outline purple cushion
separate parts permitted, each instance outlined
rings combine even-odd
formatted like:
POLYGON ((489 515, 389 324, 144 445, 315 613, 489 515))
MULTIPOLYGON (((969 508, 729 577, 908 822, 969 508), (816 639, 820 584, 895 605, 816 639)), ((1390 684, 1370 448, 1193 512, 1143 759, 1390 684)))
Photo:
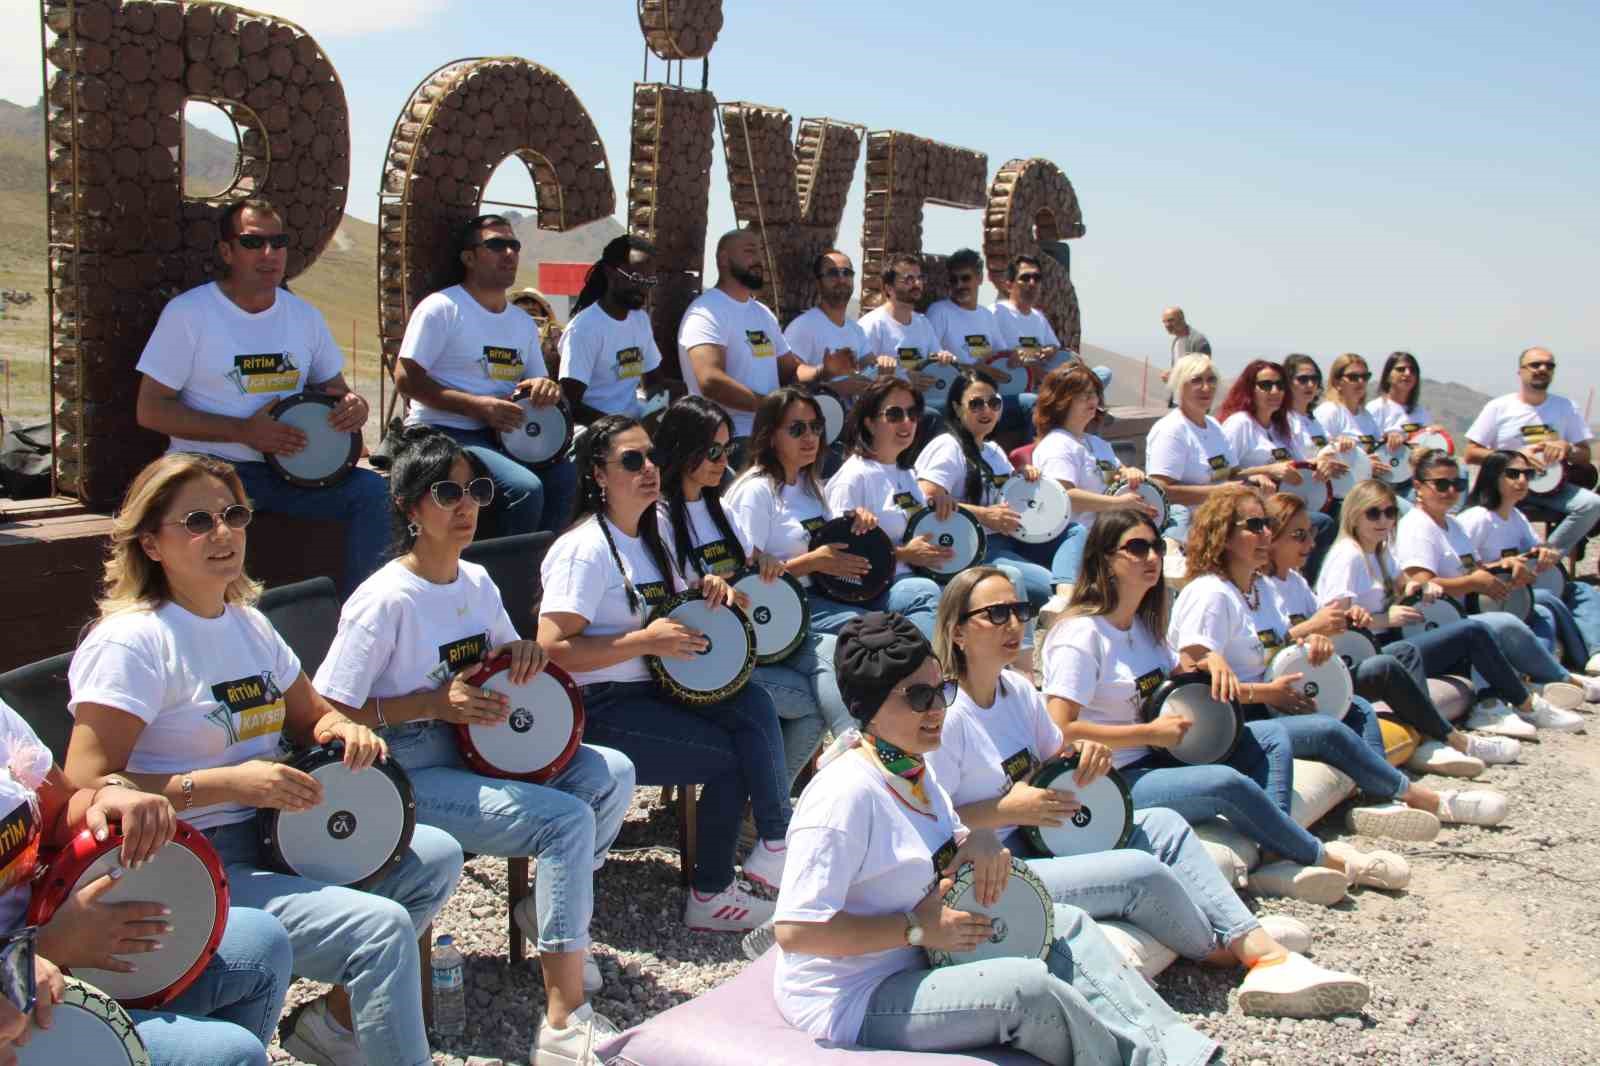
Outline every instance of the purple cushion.
MULTIPOLYGON (((787 1024, 776 1007, 771 986, 778 952, 775 946, 730 981, 623 1033, 598 1049, 599 1057, 611 1066, 746 1066, 756 1060, 767 1066, 808 1066, 815 1063, 868 1066, 918 1066, 930 1061, 927 1054, 829 1046, 787 1024)), ((951 1066, 1039 1066, 1038 1058, 1000 1047, 991 1050, 938 1055, 937 1062, 951 1066)))
POLYGON ((1429 678, 1428 683, 1429 694, 1442 716, 1448 721, 1455 722, 1465 717, 1473 705, 1473 690, 1469 679, 1452 675, 1444 678, 1429 678))

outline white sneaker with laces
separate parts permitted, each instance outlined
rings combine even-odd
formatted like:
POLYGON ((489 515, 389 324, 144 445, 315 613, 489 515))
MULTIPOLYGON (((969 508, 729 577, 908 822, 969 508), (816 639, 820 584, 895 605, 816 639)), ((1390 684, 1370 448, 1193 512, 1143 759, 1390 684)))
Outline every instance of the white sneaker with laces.
POLYGON ((1296 953, 1303 953, 1309 950, 1312 942, 1312 931, 1302 922, 1288 915, 1276 914, 1268 914, 1259 917, 1262 930, 1288 951, 1296 953))
POLYGON ((1590 659, 1585 666, 1585 673, 1592 674, 1600 674, 1600 652, 1596 652, 1590 659))
POLYGON ((368 1066, 356 1035, 336 1022, 328 1012, 326 999, 322 998, 307 1004, 287 1018, 280 1028, 281 1047, 295 1058, 313 1066, 368 1066))
POLYGON ((770 920, 775 912, 775 902, 756 897, 747 883, 737 879, 719 892, 708 895, 691 888, 688 893, 685 910, 685 923, 691 930, 709 932, 746 932, 770 920))
POLYGON ((1326 852, 1342 861, 1351 883, 1388 890, 1402 890, 1409 884, 1411 873, 1409 865, 1405 858, 1396 853, 1384 850, 1361 852, 1353 846, 1341 841, 1332 841, 1325 845, 1326 852))
POLYGON ((1523 739, 1535 737, 1537 732, 1533 725, 1524 720, 1507 705, 1498 699, 1487 699, 1474 706, 1466 720, 1465 729, 1523 739))
POLYGON ((1447 823, 1493 826, 1501 824, 1507 815, 1508 799, 1501 793, 1483 790, 1460 791, 1449 790, 1441 792, 1438 815, 1441 821, 1447 823))
POLYGON ((1477 777, 1486 770, 1486 763, 1468 753, 1462 753, 1441 742, 1429 739, 1421 742, 1406 763, 1406 769, 1419 774, 1434 774, 1467 778, 1477 777))
POLYGON ((531 1066, 603 1066, 594 1049, 620 1032, 609 1019, 593 1010, 592 1005, 587 1002, 569 1014, 567 1027, 559 1029, 550 1026, 547 1020, 542 1018, 529 1058, 531 1066))
POLYGON ((1585 690, 1567 682, 1551 682, 1541 686, 1539 694, 1551 705, 1562 710, 1575 710, 1585 702, 1585 690))
POLYGON ((745 859, 743 865, 744 878, 774 891, 778 890, 781 884, 786 854, 785 842, 758 839, 745 859))
POLYGON ((1557 732, 1579 732, 1584 730, 1584 719, 1576 713, 1553 706, 1541 695, 1534 695, 1531 699, 1531 711, 1523 713, 1519 712, 1521 718, 1536 727, 1557 732))
POLYGON ((1331 907, 1345 898, 1349 882, 1345 874, 1326 866, 1302 866, 1287 859, 1261 865, 1249 875, 1248 888, 1259 895, 1280 896, 1331 907))
POLYGON ((1239 1002, 1241 1011, 1248 1015, 1307 1018, 1358 1012, 1368 1001, 1371 992, 1367 982, 1353 975, 1322 968, 1298 953, 1292 952, 1284 958, 1259 962, 1250 969, 1240 986, 1239 1002))
POLYGON ((1583 677, 1582 682, 1582 689, 1585 703, 1600 703, 1600 678, 1594 677, 1583 677))
POLYGON ((1510 737, 1467 734, 1467 754, 1489 765, 1514 763, 1520 758, 1521 746, 1519 741, 1510 737))
POLYGON ((1430 812, 1410 807, 1398 801, 1386 804, 1352 808, 1347 818, 1347 826, 1351 832, 1359 835, 1420 842, 1433 840, 1439 834, 1440 820, 1430 812))

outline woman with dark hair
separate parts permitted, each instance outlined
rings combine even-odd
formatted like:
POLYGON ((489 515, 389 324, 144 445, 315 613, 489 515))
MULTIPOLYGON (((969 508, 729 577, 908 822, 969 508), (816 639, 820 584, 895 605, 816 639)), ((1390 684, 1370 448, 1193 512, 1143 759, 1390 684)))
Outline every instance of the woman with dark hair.
POLYGON ((1421 403, 1421 375, 1417 359, 1409 352, 1395 351, 1386 358, 1379 379, 1377 396, 1367 404, 1367 410, 1372 415, 1380 433, 1387 435, 1397 432, 1406 437, 1421 430, 1444 431, 1443 427, 1421 403))
MULTIPOLYGON (((661 455, 637 420, 611 414, 595 422, 578 443, 579 500, 575 522, 555 541, 543 562, 538 642, 581 688, 588 739, 623 751, 633 760, 640 785, 705 785, 697 808, 698 848, 684 920, 694 929, 743 931, 762 923, 772 908, 733 875, 739 823, 747 800, 751 803, 759 841, 743 869, 746 877, 776 886, 781 878, 784 836, 790 812, 785 783, 782 738, 770 697, 759 687, 748 687, 722 702, 692 710, 665 698, 651 681, 644 656, 687 658, 708 649, 705 635, 665 616, 647 621, 648 612, 685 586, 669 531, 659 529, 657 503, 661 494, 661 455)), ((710 574, 699 583, 707 603, 729 604, 734 594, 724 579, 710 574)))
POLYGON ((1315 476, 1321 481, 1329 481, 1347 472, 1347 466, 1338 459, 1338 454, 1355 446, 1355 441, 1345 438, 1331 438, 1312 409, 1322 390, 1322 373, 1315 360, 1308 355, 1295 352, 1284 359, 1282 366, 1288 383, 1286 409, 1290 437, 1294 444, 1297 459, 1315 464, 1315 476))
POLYGON ((484 661, 509 653, 511 681, 522 685, 543 668, 547 655, 536 642, 519 638, 492 579, 482 566, 460 558, 476 531, 480 510, 492 499, 493 483, 472 453, 444 434, 413 427, 403 437, 389 476, 399 548, 396 557, 363 583, 342 608, 338 632, 314 679, 317 690, 350 718, 376 729, 413 782, 418 821, 447 831, 471 854, 536 858, 539 872, 534 892, 514 906, 512 917, 524 934, 537 943, 548 1002, 529 1057, 584 1047, 616 1031, 585 999, 601 987, 601 974, 589 951, 588 929, 593 909, 593 871, 605 858, 631 802, 635 774, 632 763, 619 751, 582 744, 564 770, 543 784, 489 777, 470 770, 459 750, 455 725, 501 725, 510 713, 506 696, 469 685, 465 679, 484 661))
POLYGON ((665 385, 659 350, 645 305, 656 282, 654 245, 632 234, 622 234, 605 245, 600 258, 590 268, 567 325, 561 334, 559 380, 563 393, 578 422, 587 423, 608 413, 638 417, 642 409, 640 386, 650 391, 665 385))

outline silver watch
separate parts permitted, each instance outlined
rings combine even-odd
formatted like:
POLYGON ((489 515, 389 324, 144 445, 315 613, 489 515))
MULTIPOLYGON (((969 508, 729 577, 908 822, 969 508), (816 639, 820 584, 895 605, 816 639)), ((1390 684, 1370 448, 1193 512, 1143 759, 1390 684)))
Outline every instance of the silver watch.
POLYGON ((917 920, 914 912, 908 911, 903 914, 907 925, 905 936, 905 940, 908 945, 914 947, 922 946, 924 939, 924 930, 917 920))

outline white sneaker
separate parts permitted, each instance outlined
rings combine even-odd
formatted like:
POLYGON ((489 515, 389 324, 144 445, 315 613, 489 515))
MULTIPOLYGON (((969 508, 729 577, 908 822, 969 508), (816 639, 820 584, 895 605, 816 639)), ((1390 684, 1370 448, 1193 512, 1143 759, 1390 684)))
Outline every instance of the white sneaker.
POLYGON ((1440 820, 1430 812, 1410 807, 1398 800, 1387 804, 1352 808, 1347 817, 1347 826, 1350 832, 1358 835, 1421 842, 1433 840, 1439 834, 1440 820))
POLYGON ((368 1066, 356 1035, 339 1024, 328 1014, 326 999, 317 999, 291 1014, 280 1026, 281 1047, 295 1058, 313 1066, 368 1066))
POLYGON ((1333 841, 1325 845, 1326 852, 1342 861, 1351 883, 1388 890, 1402 890, 1409 884, 1411 873, 1408 862, 1398 854, 1383 850, 1363 852, 1342 841, 1333 841))
POLYGON ((1325 866, 1304 866, 1285 860, 1264 864, 1250 874, 1248 888, 1259 895, 1286 897, 1325 906, 1332 906, 1347 897, 1348 880, 1343 873, 1325 866))
POLYGON ((1585 673, 1592 674, 1600 674, 1600 652, 1596 652, 1590 659, 1585 666, 1585 673))
POLYGON ((1406 763, 1406 769, 1418 774, 1434 774, 1467 778, 1477 777, 1486 770, 1486 762, 1467 753, 1459 752, 1447 744, 1431 739, 1421 742, 1406 763))
POLYGON ((1239 1002, 1241 1011, 1249 1015, 1306 1018, 1358 1012, 1370 998, 1370 988, 1364 980, 1352 975, 1319 967, 1299 953, 1292 952, 1283 959, 1258 963, 1250 969, 1240 986, 1239 1002))
POLYGON ((1465 729, 1523 739, 1535 737, 1537 730, 1513 711, 1509 706, 1497 699, 1487 699, 1475 705, 1466 719, 1465 729))
POLYGON ((1584 704, 1586 696, 1585 690, 1567 682, 1553 682, 1542 685, 1539 694, 1552 706, 1562 710, 1574 710, 1584 704))
POLYGON ((1600 678, 1592 677, 1584 677, 1581 685, 1585 703, 1600 703, 1600 678))
POLYGON ((552 1028, 542 1017, 530 1056, 530 1066, 603 1066, 594 1049, 620 1032, 608 1018, 594 1011, 591 1005, 587 1002, 569 1014, 567 1027, 563 1029, 552 1028))
POLYGON ((1277 914, 1259 916, 1261 928, 1280 945, 1292 953, 1303 953, 1309 950, 1312 942, 1312 933, 1308 926, 1296 919, 1287 915, 1277 914))
POLYGON ((781 884, 787 849, 783 841, 770 841, 758 839, 743 862, 743 874, 746 879, 774 891, 778 890, 781 884))
POLYGON ((1440 793, 1439 817, 1441 822, 1487 826, 1499 825, 1507 817, 1508 799, 1501 793, 1483 790, 1458 791, 1450 790, 1440 793))
POLYGON ((1584 719, 1576 713, 1553 706, 1540 695, 1534 695, 1531 700, 1531 711, 1524 713, 1519 712, 1521 718, 1536 727, 1557 732, 1579 732, 1584 730, 1584 719))
POLYGON ((746 958, 754 962, 769 950, 775 942, 775 924, 769 920, 746 934, 741 941, 741 949, 746 958))
POLYGON ((735 880, 718 893, 707 895, 690 888, 685 909, 685 923, 691 930, 707 932, 746 932, 770 920, 775 912, 775 903, 755 896, 746 882, 735 880))
POLYGON ((1467 734, 1467 754, 1488 765, 1515 763, 1520 757, 1521 745, 1519 741, 1510 737, 1467 734))

